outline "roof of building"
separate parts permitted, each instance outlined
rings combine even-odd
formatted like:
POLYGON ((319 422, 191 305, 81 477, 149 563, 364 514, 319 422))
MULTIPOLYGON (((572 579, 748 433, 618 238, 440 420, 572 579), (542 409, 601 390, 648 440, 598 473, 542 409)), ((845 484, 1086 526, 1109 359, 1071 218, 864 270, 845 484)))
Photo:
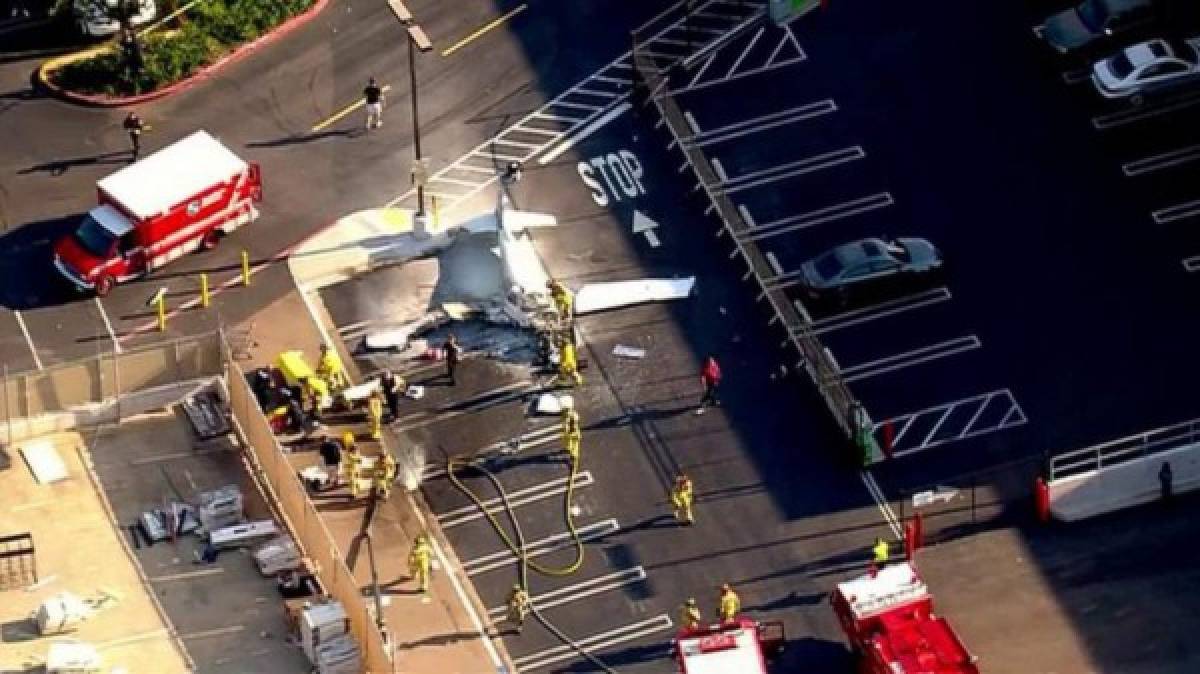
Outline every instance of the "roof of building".
POLYGON ((207 187, 245 170, 247 164, 219 141, 202 129, 100 180, 97 186, 138 218, 146 218, 160 214, 207 187))

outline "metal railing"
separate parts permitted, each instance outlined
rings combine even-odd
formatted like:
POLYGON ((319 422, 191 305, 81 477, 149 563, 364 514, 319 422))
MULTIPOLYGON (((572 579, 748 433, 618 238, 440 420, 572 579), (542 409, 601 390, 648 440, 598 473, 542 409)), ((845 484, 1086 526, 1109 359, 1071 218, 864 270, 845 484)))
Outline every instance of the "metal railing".
MULTIPOLYGON (((851 392, 838 367, 814 332, 810 318, 796 308, 783 290, 771 286, 768 280, 774 275, 768 260, 755 243, 746 236, 751 228, 730 198, 712 187, 722 183, 702 148, 684 141, 694 134, 681 109, 670 94, 669 71, 677 65, 686 66, 688 58, 672 61, 646 49, 662 32, 661 26, 688 16, 696 10, 697 3, 683 0, 632 32, 635 87, 643 87, 644 99, 654 104, 695 175, 735 246, 730 258, 740 255, 749 269, 745 278, 754 277, 760 288, 759 299, 768 301, 773 313, 770 324, 780 323, 787 332, 789 340, 800 353, 803 367, 816 386, 839 426, 849 439, 856 440, 863 437, 862 426, 866 421, 862 406, 851 392)), ((697 45, 694 54, 718 46, 723 40, 718 38, 709 45, 697 45)), ((743 5, 733 0, 725 0, 722 4, 732 6, 743 5)), ((756 11, 756 20, 761 20, 764 14, 756 11)), ((743 30, 746 26, 740 23, 734 31, 743 30)), ((750 6, 762 3, 743 3, 750 6)), ((637 105, 639 98, 636 94, 634 100, 637 105)))
POLYGON ((1048 467, 1048 477, 1050 481, 1099 470, 1154 454, 1171 450, 1182 446, 1200 442, 1200 418, 1132 435, 1084 448, 1061 453, 1051 457, 1048 467))

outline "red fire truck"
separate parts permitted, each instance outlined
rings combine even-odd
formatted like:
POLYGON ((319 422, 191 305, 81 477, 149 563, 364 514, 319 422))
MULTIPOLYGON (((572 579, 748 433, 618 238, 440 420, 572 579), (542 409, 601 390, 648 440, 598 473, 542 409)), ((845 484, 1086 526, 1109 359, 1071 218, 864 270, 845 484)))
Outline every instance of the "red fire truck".
POLYGON ((946 620, 935 615, 932 598, 926 586, 910 562, 891 565, 853 580, 838 584, 831 601, 841 624, 859 658, 860 672, 864 674, 893 674, 900 671, 909 674, 979 674, 975 656, 971 655, 946 620))
POLYGON ((682 674, 766 674, 766 660, 782 649, 785 639, 782 622, 757 622, 744 617, 740 617, 733 621, 710 625, 702 625, 694 629, 682 628, 678 634, 674 646, 674 653, 682 674))
POLYGON ((255 204, 263 197, 259 165, 244 161, 205 131, 198 131, 165 148, 100 180, 97 184, 98 206, 89 211, 75 232, 56 241, 54 248, 56 269, 81 289, 93 289, 98 296, 106 295, 116 283, 139 277, 193 250, 214 248, 221 236, 259 217, 255 204))

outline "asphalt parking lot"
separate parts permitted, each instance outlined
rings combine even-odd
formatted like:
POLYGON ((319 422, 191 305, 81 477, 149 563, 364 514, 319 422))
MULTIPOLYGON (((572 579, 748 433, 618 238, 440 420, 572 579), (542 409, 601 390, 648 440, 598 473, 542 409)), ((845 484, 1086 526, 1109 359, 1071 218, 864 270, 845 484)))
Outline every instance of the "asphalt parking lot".
POLYGON ((1148 100, 1139 107, 1100 100, 1075 62, 1053 56, 1029 29, 1054 8, 1014 6, 900 7, 879 2, 852 12, 834 5, 788 27, 750 30, 671 78, 677 102, 691 117, 694 143, 702 145, 722 177, 717 189, 732 197, 754 228, 751 236, 777 267, 777 284, 788 288, 802 262, 837 244, 871 236, 917 236, 933 240, 949 262, 945 282, 815 316, 813 324, 879 428, 890 420, 896 461, 880 470, 880 482, 894 488, 910 487, 1029 455, 1071 447, 1194 416, 1182 387, 1193 322, 1179 310, 1192 286, 1196 237, 1187 220, 1195 216, 1196 134, 1186 112, 1200 101, 1193 90, 1148 100), (805 58, 784 62, 794 52, 805 58))

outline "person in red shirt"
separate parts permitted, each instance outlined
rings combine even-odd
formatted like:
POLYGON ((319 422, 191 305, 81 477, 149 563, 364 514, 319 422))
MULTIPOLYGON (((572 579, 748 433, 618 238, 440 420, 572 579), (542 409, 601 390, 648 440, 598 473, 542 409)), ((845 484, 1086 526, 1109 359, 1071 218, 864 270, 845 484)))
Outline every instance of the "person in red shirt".
POLYGON ((704 392, 695 414, 700 415, 704 413, 707 405, 720 405, 717 395, 717 391, 721 378, 721 370, 714 356, 709 354, 706 359, 701 369, 700 376, 704 388, 704 392))

